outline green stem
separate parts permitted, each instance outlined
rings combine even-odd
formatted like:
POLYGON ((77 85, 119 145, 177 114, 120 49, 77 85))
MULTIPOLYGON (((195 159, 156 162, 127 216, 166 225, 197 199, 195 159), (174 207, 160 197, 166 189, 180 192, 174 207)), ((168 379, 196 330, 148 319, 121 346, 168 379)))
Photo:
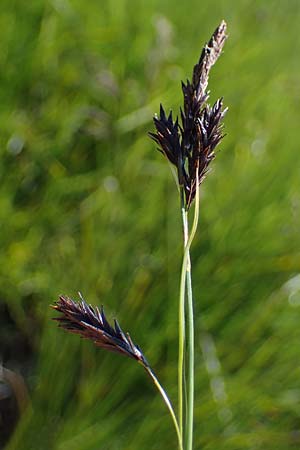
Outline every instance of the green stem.
MULTIPOLYGON (((178 404, 179 426, 182 439, 183 437, 183 389, 185 377, 184 376, 184 360, 185 338, 185 278, 186 270, 184 260, 184 256, 183 259, 181 273, 180 283, 179 306, 179 339, 178 362, 178 404)), ((184 192, 182 187, 180 191, 181 195, 181 207, 183 226, 184 246, 184 250, 187 243, 188 235, 187 217, 185 207, 184 192)))
POLYGON ((157 378, 149 366, 144 366, 145 369, 150 376, 155 385, 164 401, 169 411, 172 418, 173 422, 176 432, 178 440, 179 450, 183 450, 182 438, 174 410, 170 401, 165 391, 159 382, 157 378))
POLYGON ((183 227, 184 243, 184 251, 181 271, 179 305, 179 346, 178 369, 179 417, 179 428, 183 439, 183 388, 185 380, 184 374, 185 336, 185 290, 187 286, 188 308, 187 312, 188 320, 188 332, 187 341, 189 356, 188 360, 189 364, 188 369, 188 386, 187 411, 187 429, 184 438, 186 443, 185 450, 192 450, 193 440, 193 427, 194 405, 194 328, 193 305, 191 271, 190 248, 196 232, 199 218, 199 197, 198 174, 197 168, 196 177, 196 191, 194 216, 190 236, 188 228, 188 212, 185 207, 183 190, 181 190, 181 206, 183 227))
POLYGON ((185 249, 186 261, 186 273, 187 295, 188 306, 187 311, 188 333, 187 337, 188 351, 188 397, 187 420, 186 445, 186 450, 192 450, 193 446, 193 432, 194 410, 194 325, 193 302, 191 268, 190 251, 190 247, 196 233, 199 217, 199 197, 198 174, 198 169, 196 175, 196 187, 195 206, 194 217, 191 232, 185 249))
POLYGON ((190 255, 188 256, 187 281, 187 301, 188 299, 187 318, 188 325, 187 342, 188 346, 187 350, 188 354, 188 397, 187 404, 188 402, 187 413, 187 422, 186 443, 185 450, 192 450, 193 434, 193 424, 194 402, 194 327, 193 306, 192 283, 191 278, 191 274, 190 255))

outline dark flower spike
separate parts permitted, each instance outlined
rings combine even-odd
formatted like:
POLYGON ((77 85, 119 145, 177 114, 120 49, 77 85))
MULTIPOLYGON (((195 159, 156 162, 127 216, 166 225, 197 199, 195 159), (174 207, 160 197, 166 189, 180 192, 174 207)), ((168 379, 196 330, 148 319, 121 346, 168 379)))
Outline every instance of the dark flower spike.
POLYGON ((125 334, 116 319, 113 327, 109 324, 104 313, 103 306, 99 309, 98 307, 94 307, 86 303, 80 293, 79 294, 81 300, 77 302, 66 296, 60 296, 58 301, 51 307, 63 315, 52 319, 59 322, 59 327, 73 333, 78 334, 83 338, 92 340, 98 346, 113 352, 122 354, 138 361, 145 369, 149 368, 149 364, 138 346, 134 344, 129 334, 125 334))
POLYGON ((180 130, 177 117, 175 122, 173 121, 172 112, 170 112, 168 118, 166 115, 164 109, 162 105, 160 105, 160 117, 155 116, 153 119, 155 127, 156 127, 157 133, 153 133, 149 132, 149 136, 159 145, 158 150, 165 155, 172 164, 177 167, 178 172, 179 184, 182 184, 182 171, 178 169, 183 166, 180 138, 180 130))
POLYGON ((138 361, 146 371, 152 380, 159 392, 169 411, 178 437, 179 449, 183 450, 182 440, 177 420, 171 403, 166 393, 162 387, 139 347, 133 343, 132 339, 128 333, 124 333, 116 319, 114 321, 114 328, 108 323, 102 305, 100 309, 87 304, 79 292, 80 300, 81 301, 77 302, 66 296, 60 296, 58 301, 50 307, 61 313, 61 317, 52 318, 59 322, 59 327, 76 334, 78 334, 83 338, 90 339, 98 346, 113 352, 122 354, 138 361))
POLYGON ((223 20, 203 49, 198 62, 194 67, 192 81, 187 80, 182 86, 184 101, 183 107, 180 111, 182 125, 178 125, 178 118, 173 122, 172 113, 167 117, 162 106, 160 108, 160 117, 154 117, 155 133, 149 133, 150 137, 159 145, 159 149, 177 169, 179 185, 183 188, 185 195, 185 209, 189 208, 195 196, 197 188, 203 181, 208 171, 208 167, 215 156, 214 150, 223 137, 221 122, 227 110, 223 108, 223 99, 218 99, 212 108, 207 103, 209 96, 207 89, 210 69, 214 65, 221 53, 226 39, 226 24, 223 20))
POLYGON ((199 144, 194 146, 192 156, 188 157, 189 177, 189 181, 185 186, 187 209, 189 208, 195 197, 197 185, 196 184, 196 172, 198 169, 198 185, 200 185, 205 178, 209 170, 209 165, 216 155, 214 150, 223 137, 222 131, 223 127, 222 121, 228 109, 223 109, 223 103, 222 99, 218 99, 212 108, 208 104, 203 109, 202 113, 197 122, 195 128, 197 135, 196 143, 199 144))

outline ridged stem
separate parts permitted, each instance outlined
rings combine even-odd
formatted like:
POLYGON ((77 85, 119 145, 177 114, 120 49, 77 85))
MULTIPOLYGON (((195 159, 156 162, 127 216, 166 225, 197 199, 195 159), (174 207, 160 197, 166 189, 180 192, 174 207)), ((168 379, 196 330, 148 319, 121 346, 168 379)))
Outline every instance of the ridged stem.
MULTIPOLYGON (((185 285, 186 269, 185 265, 184 256, 183 257, 180 281, 179 306, 179 337, 178 360, 178 406, 179 426, 182 439, 183 439, 183 404, 185 376, 184 375, 185 370, 184 365, 185 339, 185 285)), ((181 209, 183 225, 183 230, 184 250, 187 244, 188 236, 188 229, 187 218, 185 206, 184 192, 182 187, 180 191, 181 197, 181 209)))
POLYGON ((194 326, 193 301, 191 271, 190 248, 197 229, 199 217, 199 203, 198 168, 196 174, 196 187, 195 206, 193 222, 190 235, 189 236, 188 217, 188 212, 185 207, 183 193, 181 190, 181 205, 184 241, 184 251, 181 271, 179 305, 179 345, 178 368, 178 387, 179 409, 179 426, 182 438, 185 443, 184 450, 192 450, 193 442, 194 401, 194 326), (187 395, 186 424, 187 430, 183 431, 183 393, 186 389, 185 382, 185 342, 187 340, 188 362, 187 385, 188 383, 187 395), (187 288, 187 323, 188 333, 186 333, 185 312, 185 294, 187 288))
POLYGON ((197 229, 199 217, 199 197, 198 174, 198 169, 196 172, 196 187, 195 206, 193 222, 191 232, 185 249, 186 261, 187 261, 186 268, 187 301, 188 305, 187 312, 187 324, 188 328, 187 339, 188 363, 188 397, 187 401, 188 405, 187 410, 187 420, 186 443, 185 450, 192 450, 193 446, 193 433, 194 411, 194 321, 193 304, 192 283, 191 272, 190 249, 193 240, 197 229))

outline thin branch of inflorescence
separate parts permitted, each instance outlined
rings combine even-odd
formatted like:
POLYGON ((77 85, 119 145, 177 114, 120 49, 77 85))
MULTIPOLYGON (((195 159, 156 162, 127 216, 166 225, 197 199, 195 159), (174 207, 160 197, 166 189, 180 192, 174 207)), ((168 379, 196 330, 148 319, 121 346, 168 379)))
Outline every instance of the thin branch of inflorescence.
POLYGON ((60 327, 74 334, 78 334, 83 338, 93 341, 95 345, 115 353, 119 353, 137 361, 141 364, 148 374, 160 394, 168 409, 175 428, 178 440, 179 449, 183 450, 182 439, 175 413, 170 400, 167 395, 142 352, 139 346, 133 343, 132 339, 128 333, 124 333, 116 319, 114 321, 114 327, 110 325, 105 315, 103 307, 93 307, 85 301, 79 292, 80 300, 81 301, 77 302, 66 296, 60 296, 59 300, 51 307, 62 315, 52 319, 58 321, 60 327))

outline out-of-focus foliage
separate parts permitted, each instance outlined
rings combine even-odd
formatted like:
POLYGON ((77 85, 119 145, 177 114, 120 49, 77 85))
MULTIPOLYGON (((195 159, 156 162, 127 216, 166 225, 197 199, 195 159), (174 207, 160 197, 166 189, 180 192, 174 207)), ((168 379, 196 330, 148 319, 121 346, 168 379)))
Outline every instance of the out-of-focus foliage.
POLYGON ((224 17, 230 33, 224 53, 212 71, 210 86, 212 101, 221 96, 230 109, 226 117, 226 134, 213 170, 202 187, 200 228, 192 251, 196 322, 196 388, 195 450, 296 449, 300 444, 300 324, 300 168, 299 135, 300 111, 300 48, 299 35, 300 5, 298 1, 204 0, 200 1, 81 0, 2 0, 0 16, 1 41, 0 58, 0 149, 1 153, 0 238, 0 340, 3 365, 23 375, 32 402, 7 443, 7 450, 175 449, 176 440, 166 408, 143 372, 134 362, 105 352, 56 328, 49 305, 62 293, 75 297, 79 289, 93 304, 104 304, 109 317, 116 316, 144 351, 176 406, 177 309, 178 279, 182 246, 179 205, 176 188, 166 163, 145 134, 160 103, 177 111, 181 101, 180 80, 190 76, 203 44, 224 17))

